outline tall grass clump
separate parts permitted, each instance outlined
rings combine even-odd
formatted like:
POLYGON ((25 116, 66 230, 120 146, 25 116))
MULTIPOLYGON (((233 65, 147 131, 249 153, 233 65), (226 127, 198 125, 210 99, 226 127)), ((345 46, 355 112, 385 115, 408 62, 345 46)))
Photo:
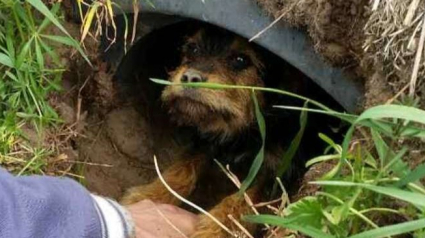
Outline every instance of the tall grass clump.
POLYGON ((60 8, 60 2, 48 7, 40 0, 28 0, 24 1, 8 0, 0 0, 0 124, 0 164, 17 163, 25 168, 28 161, 19 159, 14 155, 29 154, 41 159, 45 153, 34 153, 38 149, 25 146, 25 136, 20 129, 27 123, 38 130, 47 125, 57 124, 60 120, 57 114, 48 103, 48 96, 53 92, 61 90, 61 80, 64 67, 57 52, 57 47, 70 46, 82 52, 78 43, 70 36, 61 23, 62 18, 60 8), (53 34, 51 28, 58 28, 60 33, 53 34))
POLYGON ((338 145, 325 135, 319 135, 328 144, 330 153, 310 160, 306 166, 333 160, 334 167, 317 181, 308 181, 314 185, 320 186, 320 190, 311 196, 305 197, 285 208, 280 216, 266 215, 245 217, 249 221, 279 226, 313 237, 350 237, 355 238, 378 237, 390 237, 404 234, 408 234, 412 237, 425 237, 425 188, 421 181, 425 176, 425 164, 419 165, 412 170, 408 167, 409 153, 409 147, 403 145, 402 141, 409 140, 422 140, 425 135, 425 111, 416 108, 414 104, 409 106, 399 105, 383 105, 370 108, 358 116, 338 113, 330 110, 318 109, 306 109, 283 106, 276 106, 283 109, 303 110, 335 116, 351 124, 342 144, 338 145))

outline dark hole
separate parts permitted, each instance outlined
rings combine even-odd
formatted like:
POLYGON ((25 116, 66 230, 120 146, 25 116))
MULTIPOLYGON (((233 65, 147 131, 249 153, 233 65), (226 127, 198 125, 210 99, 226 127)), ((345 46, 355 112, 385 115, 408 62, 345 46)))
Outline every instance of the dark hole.
MULTIPOLYGON (((169 136, 179 143, 189 144, 191 136, 181 132, 180 128, 170 127, 166 110, 161 106, 160 96, 163 86, 151 82, 149 78, 167 79, 169 74, 180 62, 179 50, 186 36, 206 23, 190 20, 186 20, 151 32, 136 43, 121 62, 115 77, 123 99, 133 102, 142 115, 146 115, 149 119, 153 140, 159 140, 155 135, 155 131, 170 130, 169 136)), ((326 145, 317 135, 322 132, 332 138, 337 142, 341 140, 345 127, 337 120, 327 116, 316 114, 309 114, 308 127, 299 150, 302 159, 293 161, 294 169, 285 176, 286 183, 293 192, 298 188, 296 183, 306 171, 305 162, 313 157, 323 154, 326 145)), ((343 111, 342 106, 337 102, 315 83, 301 72, 279 57, 259 46, 254 46, 261 52, 266 60, 268 76, 264 84, 269 87, 285 89, 290 82, 300 82, 300 91, 302 95, 318 101, 336 110, 343 111)), ((267 141, 285 141, 287 147, 299 129, 299 112, 271 108, 267 113, 275 116, 268 125, 267 141)), ((289 97, 272 94, 267 94, 271 105, 303 106, 303 102, 289 97)), ((204 199, 198 197, 205 206, 210 206, 214 204, 204 198, 209 196, 203 195, 204 199)), ((157 145, 156 150, 164 149, 157 145)), ((216 186, 212 186, 212 189, 221 189, 216 186)), ((205 179, 206 183, 209 179, 209 175, 205 179)), ((244 166, 250 167, 250 163, 244 166)))

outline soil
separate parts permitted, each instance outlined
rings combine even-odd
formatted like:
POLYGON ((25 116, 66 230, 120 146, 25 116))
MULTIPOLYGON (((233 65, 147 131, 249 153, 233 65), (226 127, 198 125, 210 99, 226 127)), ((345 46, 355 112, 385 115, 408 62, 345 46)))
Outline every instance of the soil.
POLYGON ((257 0, 259 4, 269 13, 276 18, 283 15, 283 21, 299 28, 306 28, 309 33, 316 48, 327 60, 336 65, 343 66, 348 66, 356 63, 361 55, 364 38, 363 34, 358 34, 362 29, 367 19, 367 12, 366 7, 370 2, 367 0, 279 0, 257 0))
POLYGON ((92 165, 85 166, 84 172, 87 188, 92 191, 104 196, 119 198, 125 189, 131 186, 143 184, 156 174, 152 165, 153 152, 151 142, 147 136, 149 128, 146 128, 146 124, 134 109, 130 108, 123 108, 114 110, 107 114, 105 120, 99 123, 92 119, 93 123, 89 123, 90 127, 85 134, 86 138, 79 140, 78 144, 80 160, 92 165))
MULTIPOLYGON (((116 91, 113 85, 113 73, 109 72, 102 62, 96 59, 92 61, 97 63, 97 67, 92 68, 85 66, 85 62, 75 63, 64 76, 64 84, 68 86, 68 91, 62 99, 57 102, 55 107, 67 125, 74 128, 76 135, 68 147, 73 149, 75 155, 74 159, 78 161, 81 166, 74 172, 83 175, 83 184, 92 192, 100 195, 119 199, 127 188, 150 182, 156 175, 153 163, 153 157, 157 154, 161 168, 167 167, 173 148, 172 140, 160 140, 166 137, 159 129, 152 134, 150 122, 147 121, 146 116, 137 111, 133 105, 119 99, 116 95, 116 91), (78 67, 80 74, 73 74, 78 67), (168 148, 167 150, 156 148, 168 148)), ((168 130, 164 126, 164 131, 168 130)))
MULTIPOLYGON (((73 132, 69 135, 69 139, 62 141, 65 145, 60 152, 65 154, 68 161, 76 161, 79 166, 75 166, 72 173, 85 177, 81 181, 91 192, 112 198, 119 199, 125 190, 130 187, 144 184, 151 181, 156 175, 153 163, 153 155, 158 155, 160 166, 167 166, 169 158, 171 158, 173 145, 163 143, 159 140, 154 140, 159 136, 152 135, 149 124, 146 120, 133 106, 118 102, 114 96, 114 90, 107 90, 105 86, 112 85, 112 77, 105 71, 89 69, 83 80, 70 72, 74 72, 72 66, 68 73, 64 75, 64 85, 70 85, 67 92, 51 101, 57 111, 64 120, 64 128, 71 128, 73 132), (155 152, 155 148, 162 147, 170 150, 159 150, 155 152)), ((87 67, 78 67, 81 69, 88 69, 87 67)), ((33 130, 28 130, 30 136, 33 130)))

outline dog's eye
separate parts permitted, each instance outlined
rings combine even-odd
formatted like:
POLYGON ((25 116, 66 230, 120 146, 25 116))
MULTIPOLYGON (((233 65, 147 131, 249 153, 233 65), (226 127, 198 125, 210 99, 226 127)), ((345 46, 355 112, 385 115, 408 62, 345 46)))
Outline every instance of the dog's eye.
POLYGON ((248 56, 244 54, 235 54, 230 57, 231 64, 233 68, 237 70, 241 70, 245 69, 251 64, 251 60, 250 60, 249 56, 248 56))
POLYGON ((190 56, 195 56, 199 54, 200 50, 197 44, 193 43, 190 43, 185 46, 184 51, 190 56))

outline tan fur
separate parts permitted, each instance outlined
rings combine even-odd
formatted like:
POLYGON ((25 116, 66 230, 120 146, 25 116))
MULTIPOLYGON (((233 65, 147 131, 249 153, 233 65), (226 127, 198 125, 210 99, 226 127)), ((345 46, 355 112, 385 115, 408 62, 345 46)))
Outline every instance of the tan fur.
MULTIPOLYGON (((239 90, 233 89, 219 90, 202 88, 198 88, 196 94, 190 96, 190 99, 198 103, 181 101, 177 106, 171 105, 169 111, 173 114, 176 107, 183 112, 186 117, 178 117, 177 122, 181 125, 192 125, 197 126, 201 133, 213 133, 220 134, 225 137, 235 134, 247 127, 255 120, 252 98, 250 90, 239 90), (229 114, 228 118, 217 116, 212 120, 206 121, 204 118, 215 112, 218 114, 224 112, 229 114)), ((254 86, 264 86, 257 70, 264 67, 262 63, 258 58, 253 50, 249 46, 247 42, 241 38, 237 37, 233 42, 231 46, 231 51, 235 51, 243 53, 249 56, 253 66, 236 74, 232 71, 223 66, 218 66, 214 73, 201 73, 208 79, 208 83, 254 86)), ((188 96, 184 94, 184 87, 172 85, 165 88, 162 94, 162 99, 166 104, 188 96)), ((181 83, 182 76, 189 68, 187 65, 183 64, 174 71, 170 73, 170 81, 176 83, 181 83)), ((195 42, 201 39, 199 32, 187 40, 190 42, 195 42)), ((261 92, 257 92, 257 96, 261 105, 263 102, 263 96, 261 92)), ((214 61, 210 63, 216 65, 225 64, 218 60, 214 61)))
MULTIPOLYGON (((201 157, 192 158, 194 157, 180 160, 168 168, 163 174, 165 180, 170 187, 182 196, 186 197, 191 194, 191 193, 195 187, 196 183, 203 160, 201 157)), ((180 201, 175 196, 170 193, 159 179, 156 179, 155 181, 149 184, 132 188, 127 191, 120 201, 121 204, 128 205, 147 199, 160 203, 179 205, 180 201)))
MULTIPOLYGON (((250 223, 242 222, 240 218, 244 215, 252 214, 252 210, 247 203, 244 198, 244 197, 237 193, 227 197, 212 209, 208 212, 223 223, 227 227, 233 231, 237 232, 241 230, 228 218, 229 213, 236 219, 252 234, 255 230, 255 225, 250 223)), ((200 220, 196 226, 196 232, 189 237, 192 238, 210 238, 214 237, 221 238, 234 237, 225 231, 218 225, 212 219, 205 215, 200 215, 200 220)), ((251 199, 255 199, 258 195, 258 191, 255 187, 247 192, 251 199)))

